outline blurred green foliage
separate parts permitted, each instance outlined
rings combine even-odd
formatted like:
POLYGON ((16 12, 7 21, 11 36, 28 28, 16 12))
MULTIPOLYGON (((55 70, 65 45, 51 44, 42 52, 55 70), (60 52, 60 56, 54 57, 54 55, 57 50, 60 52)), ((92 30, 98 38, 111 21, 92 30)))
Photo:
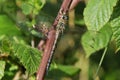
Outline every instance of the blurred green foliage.
MULTIPOLYGON (((86 0, 83 2, 79 2, 81 3, 77 5, 73 11, 69 12, 69 20, 65 30, 64 34, 62 34, 59 41, 58 41, 53 60, 49 71, 45 78, 45 80, 93 80, 96 71, 105 47, 108 47, 108 49, 102 65, 97 76, 100 80, 119 80, 120 70, 120 63, 119 59, 120 55, 119 53, 120 41, 119 32, 120 34, 120 13, 120 0, 86 0), (72 25, 70 24, 73 23, 72 25)), ((36 48, 40 40, 44 37, 42 33, 37 31, 33 28, 33 25, 37 25, 40 27, 44 24, 50 28, 59 10, 62 0, 0 0, 0 79, 3 80, 35 80, 35 76, 39 65, 42 53, 42 51, 38 51, 37 48, 36 48)))

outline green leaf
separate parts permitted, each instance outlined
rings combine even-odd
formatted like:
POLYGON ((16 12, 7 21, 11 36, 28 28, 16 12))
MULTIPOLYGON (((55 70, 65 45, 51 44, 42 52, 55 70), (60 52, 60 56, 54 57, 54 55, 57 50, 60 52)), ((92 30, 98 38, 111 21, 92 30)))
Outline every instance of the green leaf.
POLYGON ((13 46, 15 54, 19 59, 26 69, 30 75, 36 72, 39 66, 41 55, 40 57, 41 54, 39 53, 41 52, 36 49, 26 45, 20 44, 14 44, 14 46, 13 46))
POLYGON ((0 15, 0 36, 3 35, 7 35, 11 36, 15 35, 19 36, 17 35, 21 35, 20 31, 18 30, 16 25, 5 15, 0 15))
POLYGON ((113 11, 111 18, 111 20, 112 20, 120 16, 120 0, 119 0, 113 11))
POLYGON ((41 33, 34 30, 31 30, 31 34, 37 37, 42 38, 43 38, 44 35, 41 33))
POLYGON ((120 75, 120 69, 116 69, 118 70, 112 70, 106 73, 105 78, 105 80, 117 80, 118 79, 119 80, 120 78, 118 75, 120 75))
POLYGON ((23 12, 23 13, 27 15, 31 13, 33 9, 33 6, 27 3, 23 3, 21 7, 23 12))
POLYGON ((34 5, 37 10, 38 10, 42 9, 46 2, 46 0, 38 0, 34 1, 35 4, 34 5))
POLYGON ((8 54, 13 53, 14 50, 11 48, 13 47, 13 43, 17 43, 26 44, 22 37, 18 37, 14 36, 14 37, 9 36, 11 37, 7 36, 4 35, 0 37, 0 52, 3 53, 7 54, 6 53, 8 54))
POLYGON ((11 50, 11 42, 9 40, 11 39, 2 38, 4 39, 0 40, 0 49, 1 53, 5 53, 9 54, 11 50))
POLYGON ((98 31, 108 22, 113 11, 113 8, 116 4, 118 0, 89 0, 89 1, 86 8, 85 7, 84 13, 84 17, 85 23, 87 26, 88 30, 98 31))
POLYGON ((67 74, 72 76, 73 75, 79 72, 81 70, 73 66, 70 66, 58 65, 57 69, 58 69, 66 73, 67 74))
POLYGON ((5 63, 6 65, 5 61, 0 61, 0 80, 1 80, 4 75, 5 63))
POLYGON ((106 25, 107 26, 104 26, 101 30, 96 32, 92 31, 89 31, 84 34, 82 38, 82 44, 84 49, 86 53, 87 58, 88 57, 95 52, 107 46, 111 38, 112 32, 112 30, 110 26, 106 25))
POLYGON ((120 17, 117 18, 112 21, 111 20, 111 24, 113 32, 113 37, 115 40, 117 47, 117 48, 116 52, 120 50, 120 17))
POLYGON ((39 13, 39 12, 43 7, 46 2, 46 0, 30 0, 28 1, 23 1, 21 7, 22 10, 24 14, 28 15, 29 14, 33 13, 33 15, 35 15, 39 13))
POLYGON ((75 75, 79 73, 80 71, 80 69, 73 66, 63 65, 58 65, 54 67, 52 66, 50 67, 52 67, 50 71, 49 70, 49 75, 46 76, 49 77, 51 78, 52 75, 52 79, 53 78, 57 80, 61 78, 59 77, 70 77, 75 75), (54 75, 55 75, 55 76, 54 77, 54 75))

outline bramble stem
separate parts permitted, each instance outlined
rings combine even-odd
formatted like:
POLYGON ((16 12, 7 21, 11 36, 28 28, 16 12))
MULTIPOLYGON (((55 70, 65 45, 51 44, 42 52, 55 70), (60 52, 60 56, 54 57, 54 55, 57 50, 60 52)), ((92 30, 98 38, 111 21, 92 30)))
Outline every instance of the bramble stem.
POLYGON ((52 26, 51 27, 50 32, 49 30, 48 34, 45 46, 44 51, 40 65, 40 66, 37 73, 36 79, 39 80, 44 80, 44 77, 46 72, 46 68, 50 58, 51 54, 51 53, 53 50, 54 45, 56 37, 56 27, 58 24, 58 22, 61 16, 61 11, 63 13, 67 13, 71 4, 72 0, 63 0, 63 2, 57 16, 52 26))

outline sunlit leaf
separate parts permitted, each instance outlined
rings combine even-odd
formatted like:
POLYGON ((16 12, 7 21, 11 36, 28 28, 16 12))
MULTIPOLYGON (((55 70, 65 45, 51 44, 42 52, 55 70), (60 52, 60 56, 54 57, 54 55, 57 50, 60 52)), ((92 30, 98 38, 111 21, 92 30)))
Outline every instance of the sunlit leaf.
POLYGON ((40 58, 41 53, 40 55, 40 53, 41 52, 36 49, 26 45, 20 44, 14 44, 13 48, 14 46, 14 51, 16 55, 19 59, 21 62, 25 67, 29 74, 32 74, 36 72, 39 66, 41 56, 40 58))
POLYGON ((116 52, 120 50, 120 17, 117 18, 112 21, 111 20, 111 24, 113 32, 113 36, 116 42, 117 48, 116 52))
POLYGON ((23 13, 27 15, 33 13, 33 15, 34 15, 38 14, 43 7, 46 2, 46 0, 31 0, 27 1, 22 1, 22 4, 20 8, 22 9, 23 13))
POLYGON ((113 8, 116 4, 118 0, 89 0, 89 1, 86 8, 85 7, 84 16, 85 23, 87 26, 88 30, 98 31, 108 22, 113 11, 113 8))
POLYGON ((5 61, 0 61, 0 80, 1 80, 4 75, 5 63, 5 61))
POLYGON ((111 27, 107 25, 108 26, 104 26, 101 30, 97 32, 91 31, 86 32, 83 36, 82 39, 82 44, 84 49, 86 53, 87 58, 88 57, 95 52, 107 46, 111 38, 112 32, 112 31, 111 27))
POLYGON ((15 54, 19 59, 20 61, 29 73, 30 74, 32 74, 36 72, 38 68, 40 61, 40 56, 41 58, 40 54, 41 55, 40 51, 39 51, 36 49, 29 46, 23 42, 22 43, 21 39, 18 39, 13 37, 11 40, 11 38, 7 38, 0 40, 0 51, 3 53, 11 53, 13 56, 15 54))
POLYGON ((31 13, 33 9, 33 6, 27 3, 23 3, 21 7, 23 12, 23 13, 27 15, 31 13))
POLYGON ((0 36, 3 35, 9 35, 10 36, 17 35, 17 36, 21 34, 19 30, 18 30, 16 26, 12 21, 13 20, 11 20, 5 15, 0 15, 0 26, 1 24, 0 29, 0 36))

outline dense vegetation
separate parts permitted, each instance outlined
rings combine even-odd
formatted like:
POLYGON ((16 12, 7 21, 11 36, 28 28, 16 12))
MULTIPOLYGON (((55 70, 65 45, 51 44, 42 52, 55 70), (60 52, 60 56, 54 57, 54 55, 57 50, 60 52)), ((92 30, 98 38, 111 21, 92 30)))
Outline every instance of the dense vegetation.
MULTIPOLYGON (((77 5, 74 10, 70 11, 68 15, 69 15, 69 19, 65 31, 61 36, 58 41, 53 60, 50 69, 45 78, 47 80, 93 80, 95 76, 97 76, 96 80, 120 80, 120 60, 119 62, 120 53, 119 55, 120 43, 120 0, 84 0, 77 5)), ((63 0, 0 0, 0 80, 35 80, 36 74, 40 63, 41 57, 43 52, 36 48, 40 40, 44 38, 44 36, 41 32, 34 30, 33 25, 35 24, 41 27, 41 25, 45 24, 49 27, 51 26, 57 14, 61 4, 63 0)))

